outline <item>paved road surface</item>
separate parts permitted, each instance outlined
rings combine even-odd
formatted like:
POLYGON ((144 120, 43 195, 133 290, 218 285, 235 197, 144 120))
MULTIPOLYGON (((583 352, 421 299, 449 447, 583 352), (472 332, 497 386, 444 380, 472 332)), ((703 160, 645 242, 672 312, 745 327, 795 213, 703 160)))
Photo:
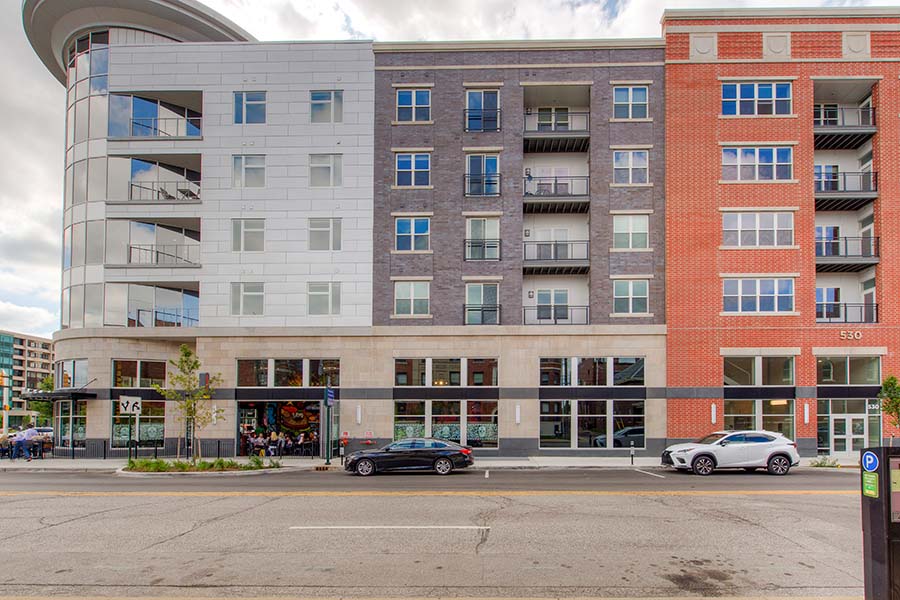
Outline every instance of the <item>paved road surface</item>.
POLYGON ((858 473, 801 469, 782 479, 762 474, 724 473, 705 478, 659 470, 574 470, 527 471, 460 472, 444 478, 425 474, 386 475, 365 479, 334 472, 280 473, 242 477, 137 479, 91 474, 0 473, 0 537, 11 540, 0 548, 0 596, 30 596, 387 597, 391 596, 570 597, 767 596, 793 597, 862 596, 858 473))

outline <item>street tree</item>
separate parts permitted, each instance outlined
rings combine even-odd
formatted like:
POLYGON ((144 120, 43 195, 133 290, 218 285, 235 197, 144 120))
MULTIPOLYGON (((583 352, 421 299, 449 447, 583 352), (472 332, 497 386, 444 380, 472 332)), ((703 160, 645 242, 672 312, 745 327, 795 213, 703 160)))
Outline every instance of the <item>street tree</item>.
MULTIPOLYGON (((194 464, 202 455, 200 444, 197 440, 197 434, 217 419, 222 418, 224 411, 212 404, 212 395, 222 380, 220 375, 210 376, 203 385, 200 381, 201 362, 188 345, 182 343, 178 360, 168 360, 169 364, 175 370, 169 370, 167 378, 167 387, 153 385, 154 389, 175 405, 175 418, 181 432, 189 430, 191 441, 191 460, 194 464)), ((181 437, 179 434, 177 455, 180 456, 180 443, 181 437)))
MULTIPOLYGON (((892 427, 896 427, 900 426, 900 384, 896 376, 890 376, 884 380, 878 397, 881 401, 883 414, 888 416, 892 427)), ((893 446, 894 437, 892 433, 891 438, 891 446, 893 446)))

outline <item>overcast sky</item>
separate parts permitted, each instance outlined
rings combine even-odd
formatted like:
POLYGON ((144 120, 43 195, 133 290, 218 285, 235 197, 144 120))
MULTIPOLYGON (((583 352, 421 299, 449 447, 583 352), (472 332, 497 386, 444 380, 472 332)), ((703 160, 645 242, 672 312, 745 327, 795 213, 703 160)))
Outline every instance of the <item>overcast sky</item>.
MULTIPOLYGON (((21 1, 1 0, 0 7, 0 69, 9 85, 0 97, 0 176, 0 293, 0 329, 48 336, 58 329, 65 94, 62 86, 45 70, 26 41, 21 22, 21 1)), ((209 5, 261 40, 337 39, 414 40, 635 37, 659 37, 659 21, 663 8, 722 7, 719 0, 333 0, 203 0, 209 5)), ((728 6, 757 6, 896 5, 896 2, 864 0, 796 0, 786 3, 763 0, 730 0, 728 6)))

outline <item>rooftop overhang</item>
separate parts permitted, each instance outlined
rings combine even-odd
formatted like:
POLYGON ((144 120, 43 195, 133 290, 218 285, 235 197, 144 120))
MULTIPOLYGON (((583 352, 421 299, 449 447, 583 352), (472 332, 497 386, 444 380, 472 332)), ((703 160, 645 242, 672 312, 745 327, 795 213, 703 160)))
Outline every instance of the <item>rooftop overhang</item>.
POLYGON ((104 27, 118 27, 136 29, 164 36, 179 42, 234 42, 255 41, 254 37, 229 20, 195 0, 23 0, 22 14, 25 33, 35 52, 48 69, 61 83, 65 83, 64 53, 70 38, 84 31, 104 27))
POLYGON ((53 391, 44 391, 26 392, 21 394, 21 398, 26 400, 41 401, 79 400, 94 399, 98 396, 96 393, 77 390, 57 390, 53 391))

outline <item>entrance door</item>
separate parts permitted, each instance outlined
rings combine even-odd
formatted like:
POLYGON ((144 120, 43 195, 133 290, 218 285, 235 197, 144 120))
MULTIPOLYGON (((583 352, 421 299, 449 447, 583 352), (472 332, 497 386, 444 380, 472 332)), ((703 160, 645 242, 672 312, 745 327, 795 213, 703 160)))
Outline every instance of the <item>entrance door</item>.
POLYGON ((831 451, 832 455, 848 455, 857 456, 860 450, 866 447, 867 433, 866 415, 832 415, 831 420, 831 434, 832 444, 831 451))

